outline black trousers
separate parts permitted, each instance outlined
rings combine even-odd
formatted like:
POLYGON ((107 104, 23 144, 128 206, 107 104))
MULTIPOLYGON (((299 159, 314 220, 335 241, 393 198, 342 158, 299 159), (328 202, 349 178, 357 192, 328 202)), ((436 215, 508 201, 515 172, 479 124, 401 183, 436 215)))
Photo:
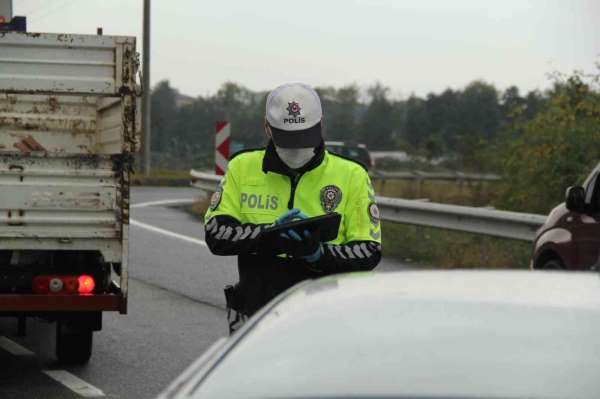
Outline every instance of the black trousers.
POLYGON ((249 317, 253 315, 261 308, 278 295, 296 284, 307 279, 317 278, 323 275, 309 269, 305 261, 276 257, 265 257, 257 255, 240 255, 238 259, 239 282, 233 287, 232 302, 232 308, 249 317))

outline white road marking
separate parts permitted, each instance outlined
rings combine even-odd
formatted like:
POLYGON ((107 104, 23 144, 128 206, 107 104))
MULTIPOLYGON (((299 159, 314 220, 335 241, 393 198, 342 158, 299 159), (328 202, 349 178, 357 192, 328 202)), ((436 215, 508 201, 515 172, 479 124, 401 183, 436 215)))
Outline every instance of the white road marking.
POLYGON ((67 387, 72 391, 84 397, 102 397, 106 395, 101 390, 94 386, 86 382, 72 374, 64 370, 43 370, 43 373, 47 375, 51 378, 67 387))
POLYGON ((207 246, 206 242, 202 240, 195 238, 176 233, 171 231, 160 228, 132 219, 130 219, 130 224, 153 232, 167 236, 196 244, 202 245, 203 246, 207 246))
POLYGON ((162 200, 146 202, 134 204, 131 205, 130 208, 138 208, 154 206, 167 205, 185 205, 194 203, 197 200, 191 199, 173 199, 171 200, 162 200))
POLYGON ((0 336, 0 347, 13 355, 18 356, 33 356, 35 353, 17 343, 4 336, 0 336))

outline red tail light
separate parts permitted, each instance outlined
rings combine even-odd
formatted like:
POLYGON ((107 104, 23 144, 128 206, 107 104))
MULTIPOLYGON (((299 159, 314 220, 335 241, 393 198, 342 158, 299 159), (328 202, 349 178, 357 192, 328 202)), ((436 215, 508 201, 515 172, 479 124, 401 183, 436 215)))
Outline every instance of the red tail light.
POLYGON ((95 282, 93 278, 91 276, 87 275, 81 275, 78 279, 79 285, 78 292, 81 294, 88 294, 92 292, 94 290, 95 286, 95 282))
POLYGON ((72 294, 76 294, 78 291, 78 282, 77 277, 73 276, 64 276, 60 278, 63 282, 63 293, 72 294))
POLYGON ((51 295, 80 294, 88 294, 92 293, 95 287, 95 283, 94 278, 88 275, 74 276, 53 276, 43 275, 41 276, 37 276, 33 279, 32 290, 34 294, 51 295))
POLYGON ((35 294, 47 294, 50 292, 49 289, 50 277, 48 276, 38 276, 34 278, 33 283, 32 289, 35 294))

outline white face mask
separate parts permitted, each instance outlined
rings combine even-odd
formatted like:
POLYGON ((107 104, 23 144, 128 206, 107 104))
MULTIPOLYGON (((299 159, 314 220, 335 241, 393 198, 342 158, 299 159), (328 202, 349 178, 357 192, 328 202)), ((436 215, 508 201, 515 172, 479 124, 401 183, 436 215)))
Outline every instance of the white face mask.
POLYGON ((281 160, 289 167, 293 169, 299 169, 310 161, 315 154, 315 147, 301 148, 282 148, 275 146, 276 151, 281 160))

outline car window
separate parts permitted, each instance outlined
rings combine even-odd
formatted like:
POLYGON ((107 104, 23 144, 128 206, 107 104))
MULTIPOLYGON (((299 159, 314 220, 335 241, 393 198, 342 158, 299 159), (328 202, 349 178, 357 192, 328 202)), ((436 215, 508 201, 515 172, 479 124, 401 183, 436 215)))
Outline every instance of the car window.
POLYGON ((342 154, 342 151, 343 147, 335 145, 327 145, 326 148, 328 151, 333 152, 338 154, 342 154))
POLYGON ((346 148, 344 152, 346 156, 350 157, 357 158, 359 157, 359 153, 356 149, 350 148, 346 148))

